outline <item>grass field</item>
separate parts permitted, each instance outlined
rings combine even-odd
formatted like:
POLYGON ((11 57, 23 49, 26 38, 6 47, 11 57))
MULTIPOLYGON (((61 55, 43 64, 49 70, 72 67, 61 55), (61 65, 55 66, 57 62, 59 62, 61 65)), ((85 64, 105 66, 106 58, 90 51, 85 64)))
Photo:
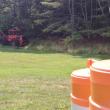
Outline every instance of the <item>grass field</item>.
POLYGON ((40 52, 36 52, 13 49, 4 48, 0 48, 0 110, 70 110, 70 74, 73 70, 85 67, 86 63, 86 61, 88 57, 79 56, 75 56, 62 53, 50 53, 44 52, 46 53, 40 52))

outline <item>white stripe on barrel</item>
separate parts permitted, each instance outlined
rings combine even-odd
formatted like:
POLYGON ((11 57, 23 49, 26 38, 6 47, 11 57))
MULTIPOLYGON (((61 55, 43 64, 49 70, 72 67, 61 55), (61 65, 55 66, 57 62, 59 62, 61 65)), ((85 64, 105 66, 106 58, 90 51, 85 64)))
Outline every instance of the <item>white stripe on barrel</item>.
POLYGON ((78 106, 80 105, 74 104, 72 102, 71 106, 71 110, 89 110, 88 107, 78 106))

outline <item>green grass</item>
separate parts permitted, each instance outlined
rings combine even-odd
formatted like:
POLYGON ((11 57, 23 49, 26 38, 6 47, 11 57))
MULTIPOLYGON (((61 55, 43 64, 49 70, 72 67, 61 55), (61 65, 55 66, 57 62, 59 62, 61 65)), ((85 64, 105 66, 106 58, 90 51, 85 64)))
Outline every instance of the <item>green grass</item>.
POLYGON ((88 57, 80 56, 75 56, 62 53, 54 53, 29 51, 24 50, 20 49, 0 48, 0 110, 70 110, 70 75, 73 70, 85 67, 86 65, 86 61, 88 57))

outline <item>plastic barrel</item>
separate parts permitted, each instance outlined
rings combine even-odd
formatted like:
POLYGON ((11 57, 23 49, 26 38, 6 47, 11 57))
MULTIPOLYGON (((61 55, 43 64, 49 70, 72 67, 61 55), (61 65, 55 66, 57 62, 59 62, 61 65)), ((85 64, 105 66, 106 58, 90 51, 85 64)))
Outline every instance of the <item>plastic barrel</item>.
POLYGON ((71 75, 72 90, 71 97, 71 110, 88 110, 89 108, 89 99, 88 99, 90 95, 90 70, 88 69, 82 69, 74 71, 71 75))
POLYGON ((102 60, 104 61, 99 61, 94 63, 90 68, 91 74, 91 90, 90 105, 90 110, 110 110, 110 60, 102 60))
POLYGON ((93 63, 97 61, 97 60, 90 58, 87 60, 87 67, 90 68, 90 67, 93 63))

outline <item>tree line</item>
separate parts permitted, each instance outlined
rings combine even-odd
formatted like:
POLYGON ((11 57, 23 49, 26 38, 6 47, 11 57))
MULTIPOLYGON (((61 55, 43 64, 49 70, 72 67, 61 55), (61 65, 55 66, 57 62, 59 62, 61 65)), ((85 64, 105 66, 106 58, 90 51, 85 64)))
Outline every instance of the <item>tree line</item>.
POLYGON ((25 36, 30 39, 36 38, 49 37, 47 36, 53 37, 55 36, 63 38, 70 36, 73 38, 78 38, 78 39, 82 37, 85 38, 90 38, 98 36, 109 37, 110 35, 110 1, 108 0, 0 0, 0 30, 5 32, 6 30, 14 27, 18 27, 21 28, 25 36))

